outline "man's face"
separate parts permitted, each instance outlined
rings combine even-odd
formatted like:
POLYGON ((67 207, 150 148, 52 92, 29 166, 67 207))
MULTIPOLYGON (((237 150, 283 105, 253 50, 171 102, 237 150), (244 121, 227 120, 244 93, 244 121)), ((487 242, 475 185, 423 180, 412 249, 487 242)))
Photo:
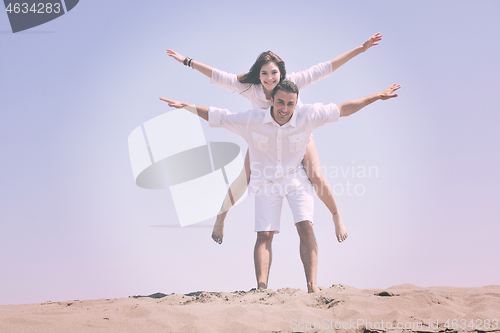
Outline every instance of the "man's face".
POLYGON ((285 125, 291 118, 295 109, 297 102, 297 94, 293 93, 286 92, 279 89, 272 100, 272 107, 273 105, 272 114, 273 119, 280 125, 285 125))

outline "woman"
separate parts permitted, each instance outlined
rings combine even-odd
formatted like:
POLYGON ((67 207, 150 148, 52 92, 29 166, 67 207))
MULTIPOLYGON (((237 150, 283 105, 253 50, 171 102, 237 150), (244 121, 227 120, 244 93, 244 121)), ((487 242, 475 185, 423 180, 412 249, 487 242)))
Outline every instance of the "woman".
MULTIPOLYGON (((278 83, 286 78, 296 84, 300 91, 311 84, 331 75, 331 73, 357 55, 367 50, 378 43, 382 38, 382 34, 378 33, 372 36, 361 45, 327 62, 318 64, 304 71, 287 75, 283 60, 270 51, 264 52, 259 56, 248 73, 236 76, 216 69, 189 58, 183 56, 172 50, 167 50, 168 55, 183 64, 197 70, 211 79, 211 84, 216 84, 225 89, 235 91, 250 100, 253 108, 268 108, 271 104, 271 93, 278 83)), ((331 212, 334 222, 337 240, 342 243, 348 236, 337 207, 331 187, 321 171, 318 153, 312 136, 308 142, 303 162, 305 170, 319 197, 331 212)), ((250 166, 248 150, 245 160, 245 169, 237 180, 232 184, 214 225, 212 236, 215 242, 221 244, 223 237, 224 221, 228 210, 242 196, 250 180, 250 166)))

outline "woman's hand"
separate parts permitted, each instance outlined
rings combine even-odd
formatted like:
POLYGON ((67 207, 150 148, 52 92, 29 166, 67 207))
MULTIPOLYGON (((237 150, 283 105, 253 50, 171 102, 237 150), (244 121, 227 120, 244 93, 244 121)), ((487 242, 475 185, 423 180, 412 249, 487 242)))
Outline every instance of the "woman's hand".
POLYGON ((363 52, 364 52, 374 45, 379 45, 378 41, 379 42, 382 38, 382 36, 380 33, 376 33, 368 39, 362 44, 363 52))
POLYGON ((185 58, 185 57, 173 50, 167 49, 167 54, 171 57, 178 61, 178 62, 183 63, 185 58))
POLYGON ((182 64, 187 65, 193 69, 197 70, 198 71, 206 76, 210 78, 212 77, 212 72, 213 68, 202 63, 198 61, 194 61, 193 59, 190 59, 189 64, 184 64, 186 57, 185 57, 173 50, 167 49, 167 54, 182 64))

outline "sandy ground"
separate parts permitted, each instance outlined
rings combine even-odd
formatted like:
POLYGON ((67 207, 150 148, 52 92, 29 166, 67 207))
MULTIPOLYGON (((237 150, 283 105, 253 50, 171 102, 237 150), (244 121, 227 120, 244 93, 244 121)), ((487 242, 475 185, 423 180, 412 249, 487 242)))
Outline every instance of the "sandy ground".
POLYGON ((472 288, 438 287, 422 288, 411 285, 400 285, 385 289, 358 289, 344 285, 334 285, 316 294, 309 294, 301 290, 287 288, 276 290, 256 290, 233 292, 196 292, 188 294, 175 294, 165 295, 160 293, 147 296, 132 296, 127 298, 56 302, 50 302, 22 305, 0 305, 0 333, 41 332, 243 332, 431 332, 500 332, 500 289, 499 285, 472 288))

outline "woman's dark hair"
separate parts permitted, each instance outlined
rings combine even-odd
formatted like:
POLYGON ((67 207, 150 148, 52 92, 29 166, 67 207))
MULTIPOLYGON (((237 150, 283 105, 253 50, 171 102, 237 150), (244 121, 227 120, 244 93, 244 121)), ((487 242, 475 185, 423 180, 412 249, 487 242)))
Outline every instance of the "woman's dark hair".
POLYGON ((260 78, 260 71, 262 66, 268 63, 272 62, 276 64, 280 72, 280 81, 284 80, 286 76, 286 72, 285 65, 284 61, 277 55, 270 51, 262 52, 250 69, 248 73, 244 74, 238 75, 238 80, 240 83, 255 84, 261 84, 260 78))

